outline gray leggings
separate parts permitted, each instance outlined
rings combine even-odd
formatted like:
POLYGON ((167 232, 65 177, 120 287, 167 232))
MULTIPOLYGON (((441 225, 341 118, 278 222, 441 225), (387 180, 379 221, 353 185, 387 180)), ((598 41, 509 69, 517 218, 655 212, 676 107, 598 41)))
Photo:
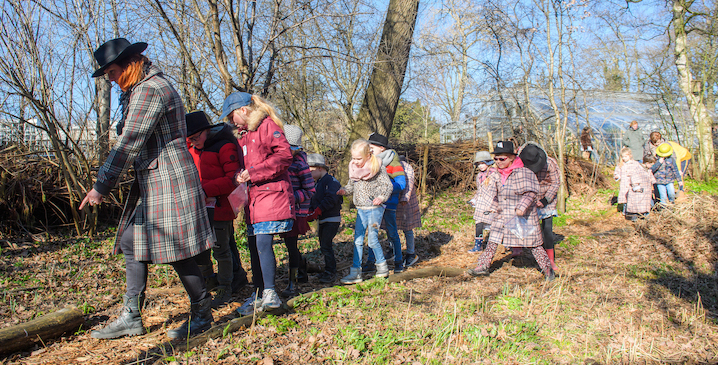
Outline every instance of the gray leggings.
MULTIPOLYGON (((127 226, 120 240, 120 248, 124 254, 126 267, 126 296, 131 297, 136 296, 144 293, 146 289, 148 270, 148 263, 134 260, 134 223, 127 226)), ((193 257, 185 260, 169 263, 177 273, 183 285, 189 296, 192 303, 198 302, 206 297, 207 293, 203 277, 199 268, 193 257)))

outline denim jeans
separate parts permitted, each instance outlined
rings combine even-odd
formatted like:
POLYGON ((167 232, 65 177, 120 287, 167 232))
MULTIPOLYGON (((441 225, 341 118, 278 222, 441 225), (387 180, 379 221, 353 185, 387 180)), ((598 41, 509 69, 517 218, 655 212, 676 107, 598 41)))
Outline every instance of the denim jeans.
MULTIPOLYGON (((396 209, 385 209, 383 215, 383 220, 385 225, 385 229, 390 242, 392 245, 394 253, 394 261, 395 267, 401 268, 403 264, 401 240, 398 232, 396 220, 396 209)), ((374 255, 370 252, 368 256, 368 262, 376 262, 374 255)))
POLYGON ((670 202, 672 203, 675 199, 675 188, 673 182, 668 184, 656 184, 659 194, 660 198, 660 202, 665 205, 670 202))
POLYGON ((402 232, 404 232, 406 243, 406 250, 407 254, 411 254, 410 255, 415 253, 415 244, 414 231, 412 230, 405 230, 402 232))
POLYGON ((368 245, 376 259, 376 263, 384 263, 385 259, 383 253, 378 237, 378 231, 385 210, 383 206, 378 206, 370 209, 357 209, 357 219, 355 225, 354 246, 354 250, 352 267, 356 269, 361 268, 363 253, 364 236, 368 230, 368 245))

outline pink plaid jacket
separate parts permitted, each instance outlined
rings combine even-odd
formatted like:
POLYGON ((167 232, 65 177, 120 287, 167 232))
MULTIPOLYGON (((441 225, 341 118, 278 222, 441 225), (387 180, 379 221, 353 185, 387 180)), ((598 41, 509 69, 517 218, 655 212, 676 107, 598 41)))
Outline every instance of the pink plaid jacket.
POLYGON ((535 174, 527 168, 520 167, 513 170, 503 185, 499 173, 490 174, 489 194, 496 198, 493 205, 496 214, 490 230, 489 242, 501 244, 506 247, 536 247, 543 244, 542 234, 539 225, 539 220, 535 204, 536 198, 540 190, 540 186, 535 174), (531 234, 522 239, 511 233, 506 225, 512 218, 516 217, 516 210, 528 221, 529 225, 534 228, 531 234))
POLYGON ((401 164, 406 175, 407 185, 403 193, 400 197, 396 212, 397 224, 398 230, 406 231, 421 227, 421 213, 415 187, 415 175, 413 167, 409 163, 401 161, 401 164), (408 202, 405 204, 401 203, 403 202, 408 202))
POLYGON ((490 192, 490 180, 488 177, 493 173, 497 173, 497 169, 492 166, 483 172, 479 172, 476 177, 477 190, 473 199, 475 203, 473 218, 476 223, 492 224, 495 215, 492 210, 492 206, 494 203, 497 195, 490 192))
POLYGON ((645 213, 650 211, 651 207, 651 199, 653 191, 653 184, 657 181, 650 171, 642 166, 635 160, 631 160, 625 164, 621 170, 621 175, 618 199, 618 203, 626 203, 626 212, 631 213, 645 213))

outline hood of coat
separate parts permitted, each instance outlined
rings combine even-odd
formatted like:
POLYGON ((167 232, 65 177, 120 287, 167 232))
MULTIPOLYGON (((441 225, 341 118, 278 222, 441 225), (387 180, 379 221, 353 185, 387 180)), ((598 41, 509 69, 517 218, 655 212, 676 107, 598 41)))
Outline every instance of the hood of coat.
POLYGON ((247 129, 250 131, 256 131, 261 124, 268 116, 266 113, 259 111, 255 111, 250 114, 249 119, 247 123, 247 129))
POLYGON ((224 123, 220 123, 209 128, 207 138, 204 145, 204 149, 209 149, 213 145, 219 142, 223 141, 227 141, 231 142, 236 143, 236 139, 234 135, 234 128, 228 124, 224 123))

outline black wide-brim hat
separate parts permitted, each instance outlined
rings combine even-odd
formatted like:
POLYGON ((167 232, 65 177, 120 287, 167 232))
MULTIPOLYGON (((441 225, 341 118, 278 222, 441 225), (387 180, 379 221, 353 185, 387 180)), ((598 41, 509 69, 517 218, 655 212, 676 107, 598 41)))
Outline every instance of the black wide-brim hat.
POLYGON ((196 133, 201 132, 201 131, 212 127, 212 126, 205 112, 201 111, 197 111, 186 114, 187 136, 191 136, 196 133))
POLYGON ((94 57, 100 66, 92 75, 92 77, 98 77, 104 75, 106 68, 112 64, 122 60, 129 56, 143 52, 147 48, 148 44, 144 42, 139 42, 132 44, 125 38, 117 38, 106 42, 99 47, 94 53, 94 57))
POLYGON ((387 137, 375 132, 369 135, 368 142, 371 144, 380 146, 388 149, 389 148, 388 139, 387 137))
POLYGON ((528 144, 520 151, 519 157, 523 163, 525 167, 531 170, 532 172, 537 173, 545 167, 547 163, 547 156, 544 150, 538 146, 533 144, 528 144))

